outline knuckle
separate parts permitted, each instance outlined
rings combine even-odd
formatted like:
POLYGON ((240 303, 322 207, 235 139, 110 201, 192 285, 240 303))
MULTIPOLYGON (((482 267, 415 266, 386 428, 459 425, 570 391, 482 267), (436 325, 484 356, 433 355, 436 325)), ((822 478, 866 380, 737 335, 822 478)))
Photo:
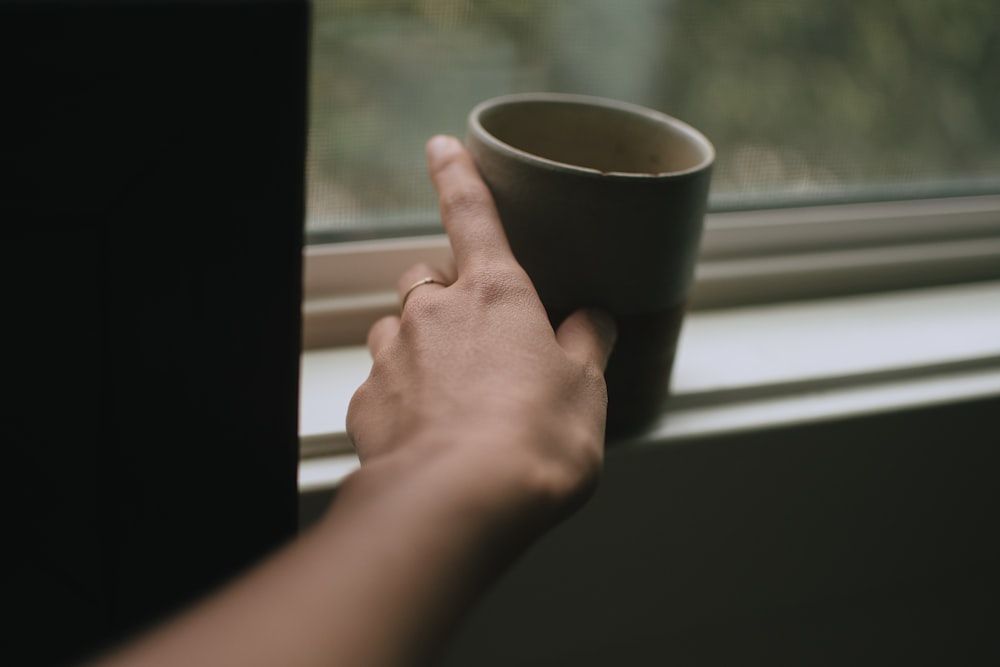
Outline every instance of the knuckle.
POLYGON ((350 399, 346 416, 346 429, 349 435, 356 431, 363 417, 365 410, 365 406, 371 402, 373 398, 373 394, 370 381, 365 380, 356 390, 350 399))
POLYGON ((453 188, 443 193, 440 198, 440 204, 442 215, 449 218, 458 218, 481 214, 486 208, 487 199, 485 187, 473 182, 469 182, 453 188))
POLYGON ((572 453, 556 464, 552 464, 544 475, 545 479, 543 483, 552 497, 564 505, 568 503, 570 507, 580 504, 594 492, 602 473, 604 463, 603 442, 597 442, 590 434, 582 435, 575 441, 577 445, 572 453))
POLYGON ((370 345, 375 340, 391 331, 393 324, 393 316, 389 315, 380 318, 371 325, 368 332, 368 340, 370 345))
POLYGON ((523 303, 535 297, 535 292, 523 270, 510 264, 498 262, 481 268, 469 276, 468 287, 476 301, 481 304, 489 306, 510 303, 523 303))
POLYGON ((401 326, 405 326, 408 322, 435 321, 441 319, 445 305, 432 290, 418 290, 413 293, 407 301, 403 310, 403 315, 401 326))
POLYGON ((596 362, 585 363, 582 369, 583 379, 584 384, 599 400, 605 410, 607 406, 607 389, 605 375, 603 368, 596 362))

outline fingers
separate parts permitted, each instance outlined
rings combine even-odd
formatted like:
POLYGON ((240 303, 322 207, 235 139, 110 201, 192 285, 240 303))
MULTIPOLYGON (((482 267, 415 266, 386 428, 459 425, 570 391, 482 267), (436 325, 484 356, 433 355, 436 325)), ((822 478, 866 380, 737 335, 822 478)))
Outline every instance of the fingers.
POLYGON ((456 138, 438 135, 427 142, 426 153, 431 178, 438 193, 442 221, 451 242, 460 276, 468 268, 480 262, 501 258, 514 261, 491 195, 471 156, 456 138))
MULTIPOLYGON (((401 309, 412 294, 415 298, 418 291, 431 291, 443 289, 455 281, 451 274, 423 263, 418 263, 403 273, 397 281, 397 291, 400 303, 401 309)), ((367 344, 373 359, 397 336, 400 325, 400 316, 387 316, 376 321, 369 330, 367 338, 367 344)))
POLYGON ((418 298, 418 293, 426 294, 443 289, 454 281, 453 277, 443 271, 420 262, 406 271, 400 276, 397 282, 397 290, 401 309, 410 298, 418 298))
POLYGON ((369 330, 367 338, 367 344, 372 358, 374 358, 394 340, 398 333, 400 325, 399 317, 395 316, 386 316, 376 321, 369 330))
POLYGON ((605 371, 617 336, 617 329, 614 321, 610 315, 602 311, 594 309, 580 309, 571 314, 559 327, 556 333, 557 341, 567 353, 585 363, 592 364, 605 371))

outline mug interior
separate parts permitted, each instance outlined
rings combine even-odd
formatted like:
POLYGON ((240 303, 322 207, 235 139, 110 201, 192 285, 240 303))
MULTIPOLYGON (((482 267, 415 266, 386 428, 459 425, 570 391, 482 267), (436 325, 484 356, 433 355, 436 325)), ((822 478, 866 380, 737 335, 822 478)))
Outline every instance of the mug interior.
POLYGON ((682 123, 658 112, 572 101, 534 100, 519 100, 504 102, 481 110, 478 119, 482 129, 501 142, 520 151, 564 165, 608 173, 656 175, 691 171, 705 166, 713 157, 711 147, 696 132, 682 123))

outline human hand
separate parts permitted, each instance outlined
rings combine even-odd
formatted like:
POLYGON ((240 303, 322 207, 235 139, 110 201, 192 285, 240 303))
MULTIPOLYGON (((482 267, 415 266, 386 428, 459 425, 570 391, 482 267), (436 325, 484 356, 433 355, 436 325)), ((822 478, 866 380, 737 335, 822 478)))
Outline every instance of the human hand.
POLYGON ((426 146, 429 169, 438 194, 443 222, 457 261, 452 272, 420 264, 403 273, 398 282, 399 299, 406 302, 400 317, 387 317, 373 325, 367 341, 375 362, 370 376, 353 397, 347 417, 348 432, 363 464, 377 459, 400 458, 427 463, 444 459, 460 462, 463 478, 473 477, 477 485, 502 484, 517 478, 521 492, 537 494, 565 511, 587 496, 596 481, 603 462, 606 392, 603 374, 616 332, 608 315, 588 310, 576 311, 554 331, 527 275, 513 257, 490 195, 472 159, 457 139, 437 136, 426 146), (410 288, 427 277, 436 281, 410 288))
POLYGON ((431 665, 449 634, 484 588, 536 537, 587 495, 602 466, 606 397, 603 373, 616 333, 609 317, 587 310, 574 313, 554 331, 528 277, 513 258, 488 191, 468 153, 456 139, 440 137, 428 143, 428 161, 457 263, 454 275, 422 264, 409 270, 398 281, 403 315, 382 319, 371 329, 368 343, 375 360, 370 376, 353 397, 348 414, 348 431, 364 464, 342 484, 324 519, 283 550, 198 607, 100 663, 120 666, 187 665, 431 665), (430 276, 438 283, 412 285, 430 276))

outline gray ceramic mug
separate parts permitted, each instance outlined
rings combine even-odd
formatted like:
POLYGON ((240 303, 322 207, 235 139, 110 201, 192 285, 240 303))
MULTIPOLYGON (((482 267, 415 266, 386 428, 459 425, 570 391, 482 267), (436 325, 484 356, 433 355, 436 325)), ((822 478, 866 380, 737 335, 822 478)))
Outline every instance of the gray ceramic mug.
POLYGON ((611 439, 646 428, 663 410, 667 398, 674 354, 698 252, 714 154, 712 144, 697 130, 680 121, 650 109, 602 98, 548 93, 530 93, 493 98, 478 105, 470 112, 466 143, 494 197, 514 254, 531 278, 554 324, 579 307, 601 307, 615 316, 620 334, 606 373, 609 397, 608 434, 611 439))

